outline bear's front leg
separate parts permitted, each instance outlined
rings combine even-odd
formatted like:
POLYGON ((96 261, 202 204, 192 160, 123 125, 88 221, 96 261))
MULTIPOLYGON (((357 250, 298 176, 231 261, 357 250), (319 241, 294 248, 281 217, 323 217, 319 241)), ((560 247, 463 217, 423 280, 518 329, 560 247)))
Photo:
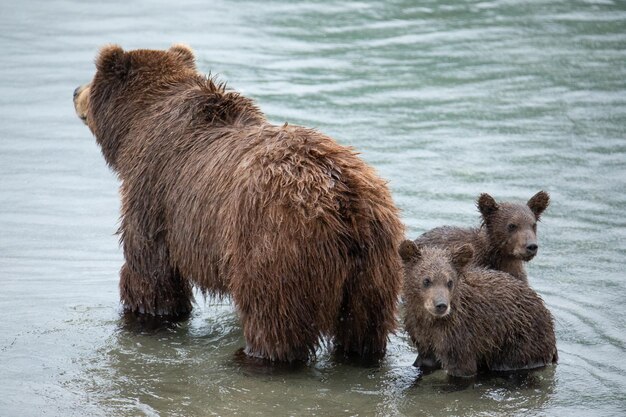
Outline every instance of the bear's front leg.
POLYGON ((449 361, 447 365, 444 365, 444 368, 449 376, 466 378, 471 377, 476 375, 477 371, 477 363, 475 359, 466 359, 449 361))
POLYGON ((423 354, 421 350, 420 350, 419 354, 414 363, 413 366, 418 367, 424 370, 432 370, 437 369, 441 367, 441 365, 437 359, 432 351, 424 351, 423 354))
POLYGON ((477 372, 477 360, 476 353, 461 345, 459 340, 450 339, 446 341, 447 345, 435 348, 435 354, 439 359, 443 368, 449 376, 465 378, 475 376, 477 372))
POLYGON ((126 262, 120 272, 120 289, 121 301, 126 311, 136 313, 157 316, 168 316, 174 319, 188 315, 192 308, 191 303, 193 298, 191 284, 178 273, 177 269, 171 266, 169 260, 169 253, 163 235, 156 235, 149 239, 150 233, 139 233, 135 227, 136 223, 128 221, 130 216, 126 216, 122 224, 122 239, 125 258, 126 262))
POLYGON ((191 285, 178 274, 172 271, 166 271, 170 274, 156 273, 149 275, 137 273, 126 262, 120 272, 120 291, 121 301, 125 311, 156 316, 165 316, 184 319, 190 312, 192 308, 191 302, 192 298, 191 285))

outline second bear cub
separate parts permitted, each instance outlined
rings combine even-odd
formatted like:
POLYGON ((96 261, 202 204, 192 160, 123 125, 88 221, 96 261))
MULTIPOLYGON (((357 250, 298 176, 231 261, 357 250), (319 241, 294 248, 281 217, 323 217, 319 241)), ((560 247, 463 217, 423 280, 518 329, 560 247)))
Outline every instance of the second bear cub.
POLYGON ((532 288, 502 272, 480 268, 467 267, 473 255, 472 247, 468 244, 455 248, 419 247, 409 239, 401 244, 399 251, 404 264, 405 278, 404 291, 405 313, 404 319, 405 327, 420 354, 414 365, 421 367, 441 367, 451 376, 470 377, 481 369, 501 371, 540 367, 558 361, 552 317, 542 300, 532 288))
POLYGON ((478 228, 464 228, 444 226, 433 229, 418 237, 415 241, 418 245, 453 247, 469 242, 474 248, 473 264, 479 266, 506 272, 527 283, 527 277, 523 263, 532 260, 538 251, 537 230, 537 224, 542 214, 549 204, 549 194, 541 190, 528 200, 526 204, 511 203, 505 202, 498 203, 488 194, 481 194, 477 202, 478 208, 482 216, 482 225, 478 228))

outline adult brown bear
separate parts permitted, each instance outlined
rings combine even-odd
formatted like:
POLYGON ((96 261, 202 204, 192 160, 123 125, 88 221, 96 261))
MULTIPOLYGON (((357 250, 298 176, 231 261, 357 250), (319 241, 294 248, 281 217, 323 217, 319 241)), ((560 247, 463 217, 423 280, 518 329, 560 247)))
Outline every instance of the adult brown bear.
POLYGON ((193 51, 177 44, 166 51, 152 50, 123 51, 119 46, 105 46, 96 59, 96 73, 91 83, 74 91, 75 110, 93 132, 107 162, 121 179, 122 212, 120 229, 125 259, 120 281, 121 299, 126 311, 156 315, 183 316, 191 310, 193 284, 207 294, 232 296, 242 321, 248 355, 281 361, 305 360, 313 353, 322 338, 332 337, 340 351, 362 355, 383 353, 389 332, 395 327, 396 302, 401 283, 401 261, 396 251, 403 237, 403 227, 385 182, 350 149, 315 130, 290 125, 272 126, 252 101, 197 72, 193 51))

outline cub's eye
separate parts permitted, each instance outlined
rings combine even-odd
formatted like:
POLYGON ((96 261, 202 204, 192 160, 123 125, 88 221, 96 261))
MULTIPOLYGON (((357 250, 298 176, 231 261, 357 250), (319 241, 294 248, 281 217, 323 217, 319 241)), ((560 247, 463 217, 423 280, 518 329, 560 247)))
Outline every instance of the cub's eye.
POLYGON ((429 278, 425 278, 423 281, 423 286, 426 288, 428 288, 431 284, 432 283, 430 279, 429 278))
POLYGON ((447 282, 447 286, 450 290, 453 286, 453 281, 451 280, 447 282))
POLYGON ((511 232, 515 231, 517 229, 517 225, 513 224, 509 224, 508 227, 508 231, 511 232))

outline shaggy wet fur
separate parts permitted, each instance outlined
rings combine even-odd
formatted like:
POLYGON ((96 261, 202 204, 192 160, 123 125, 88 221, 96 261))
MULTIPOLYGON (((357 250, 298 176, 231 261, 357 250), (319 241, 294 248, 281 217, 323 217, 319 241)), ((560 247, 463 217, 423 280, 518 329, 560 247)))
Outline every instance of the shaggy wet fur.
POLYGON ((468 243, 473 246, 474 252, 473 265, 503 271, 527 283, 527 275, 525 270, 524 263, 534 258, 538 251, 537 232, 537 224, 542 214, 549 204, 549 194, 541 190, 524 204, 506 202, 498 203, 488 194, 481 194, 477 202, 478 208, 482 216, 482 225, 478 228, 464 228, 445 226, 433 229, 418 237, 415 241, 418 245, 447 247, 452 248, 468 243))
POLYGON ((473 249, 467 244, 450 250, 434 247, 419 247, 408 239, 399 248, 405 267, 404 296, 405 307, 404 322, 406 329, 419 352, 415 365, 422 367, 442 367, 449 375, 466 377, 474 375, 480 370, 510 370, 534 368, 557 362, 558 357, 552 316, 539 296, 530 287, 502 272, 469 266, 473 249))
POLYGON ((307 360, 324 337, 332 337, 340 351, 362 355, 379 354, 385 351, 388 333, 394 329, 397 298, 401 283, 401 262, 396 252, 404 231, 385 182, 351 150, 317 131, 293 125, 272 126, 251 100, 229 90, 197 72, 192 51, 186 46, 174 46, 167 51, 139 50, 127 52, 116 46, 103 47, 96 62, 97 71, 92 83, 75 91, 76 111, 94 133, 108 164, 117 172, 121 181, 122 214, 120 232, 125 258, 120 285, 123 307, 132 312, 171 316, 184 315, 192 308, 192 284, 208 295, 231 295, 242 319, 247 355, 281 361, 307 360))

